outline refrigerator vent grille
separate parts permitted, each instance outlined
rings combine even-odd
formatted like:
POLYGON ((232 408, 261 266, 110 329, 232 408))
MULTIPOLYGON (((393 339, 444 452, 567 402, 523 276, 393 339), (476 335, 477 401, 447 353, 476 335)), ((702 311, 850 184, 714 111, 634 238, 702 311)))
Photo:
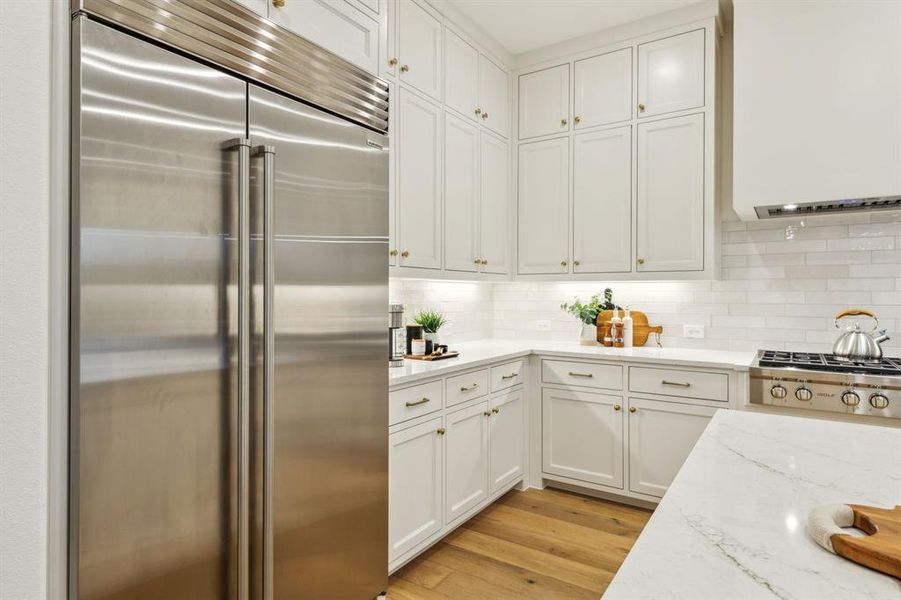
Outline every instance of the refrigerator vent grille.
POLYGON ((785 205, 759 206, 754 208, 759 219, 773 218, 805 216, 821 214, 842 213, 869 210, 901 210, 901 195, 889 196, 823 202, 816 202, 785 205))

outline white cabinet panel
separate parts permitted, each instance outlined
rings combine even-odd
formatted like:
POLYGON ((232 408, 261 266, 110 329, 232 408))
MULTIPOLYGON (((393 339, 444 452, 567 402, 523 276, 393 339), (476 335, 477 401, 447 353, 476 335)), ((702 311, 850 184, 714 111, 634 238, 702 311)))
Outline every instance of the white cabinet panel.
POLYGON ((624 121, 630 119, 632 114, 632 48, 620 50, 574 62, 574 125, 576 129, 624 121))
POLYGON ((395 79, 397 73, 398 63, 396 42, 397 38, 397 18, 398 0, 379 0, 380 12, 384 12, 384 16, 379 20, 380 24, 380 74, 384 77, 395 79))
POLYGON ((398 25, 398 44, 399 74, 400 79, 436 99, 441 100, 442 66, 442 24, 414 0, 401 0, 399 4, 398 25))
POLYGON ((285 28, 341 56, 347 60, 373 73, 378 73, 379 25, 376 20, 344 0, 290 0, 281 7, 271 6, 268 15, 271 20, 285 28))
POLYGON ((473 272, 478 270, 478 260, 479 180, 479 132, 476 126, 446 112, 445 120, 444 224, 445 256, 445 268, 449 270, 473 272))
POLYGON ((524 472, 523 459, 525 425, 524 420, 523 392, 521 390, 510 394, 492 397, 490 405, 492 415, 489 421, 489 479, 490 493, 494 493, 521 476, 524 472))
POLYGON ((481 271, 488 273, 505 274, 509 272, 509 234, 510 229, 509 214, 510 199, 509 194, 509 152, 507 143, 483 131, 481 135, 480 152, 481 163, 480 170, 480 211, 479 256, 482 260, 481 271))
POLYGON ((565 64, 519 76, 519 138, 524 139, 544 135, 569 131, 569 64, 565 64))
POLYGON ((443 436, 438 433, 443 419, 439 417, 389 436, 389 562, 394 560, 441 530, 444 470, 444 451, 443 436))
POLYGON ((446 29, 444 45, 445 75, 445 104, 470 119, 477 120, 481 113, 479 106, 479 55, 478 51, 449 29, 446 29))
POLYGON ((240 4, 241 4, 260 15, 260 16, 267 17, 269 0, 234 0, 240 4))
POLYGON ((629 389, 633 392, 727 402, 729 398, 729 379, 728 374, 671 369, 644 367, 629 367, 629 389))
POLYGON ((389 92, 389 121, 388 128, 389 156, 389 253, 389 266, 398 266, 399 257, 397 226, 397 149, 396 145, 398 137, 397 113, 398 103, 396 83, 389 82, 388 86, 389 92))
POLYGON ((447 402, 446 400, 446 406, 451 407, 489 394, 489 371, 484 369, 474 372, 447 378, 445 381, 447 402))
POLYGON ((638 124, 637 179, 637 269, 641 272, 698 271, 704 269, 704 114, 696 114, 638 124))
POLYGON ((681 467, 717 409, 707 407, 644 399, 630 398, 629 427, 629 447, 630 475, 629 489, 634 492, 662 497, 681 467))
POLYGON ((518 269, 521 274, 538 273, 556 274, 568 272, 568 241, 569 149, 569 138, 558 138, 544 141, 519 145, 518 173, 519 185, 518 269))
POLYGON ((484 125, 493 131, 504 137, 508 137, 509 119, 508 80, 507 73, 484 55, 479 55, 479 106, 482 112, 480 116, 484 125))
POLYGON ((576 135, 573 142, 574 165, 573 180, 573 273, 629 272, 631 268, 632 212, 631 189, 632 182, 631 157, 632 151, 631 126, 576 135))
POLYGON ((396 151, 398 156, 397 190, 399 266, 441 269, 441 182, 442 160, 442 109, 405 88, 401 89, 398 98, 398 130, 396 151))
POLYGON ((638 103, 639 117, 655 115, 704 106, 705 93, 705 31, 701 29, 694 31, 639 45, 638 54, 638 103))
POLYGON ((450 523, 460 517, 486 499, 488 495, 488 421, 490 414, 487 401, 446 415, 446 508, 445 523, 450 523))
POLYGON ((542 393, 542 456, 544 472, 602 485, 623 488, 623 423, 622 398, 615 396, 543 388, 542 393))

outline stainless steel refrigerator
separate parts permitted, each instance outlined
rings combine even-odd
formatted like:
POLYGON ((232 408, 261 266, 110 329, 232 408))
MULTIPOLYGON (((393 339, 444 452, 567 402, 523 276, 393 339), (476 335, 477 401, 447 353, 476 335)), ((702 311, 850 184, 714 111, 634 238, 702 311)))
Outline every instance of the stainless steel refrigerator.
MULTIPOLYGON (((82 599, 373 598, 387 587, 387 275, 388 165, 386 138, 377 131, 264 86, 110 23, 79 12, 72 28, 72 141, 70 501, 70 597, 82 599)), ((224 11, 238 29, 247 15, 223 0, 210 0, 206 8, 224 11)))

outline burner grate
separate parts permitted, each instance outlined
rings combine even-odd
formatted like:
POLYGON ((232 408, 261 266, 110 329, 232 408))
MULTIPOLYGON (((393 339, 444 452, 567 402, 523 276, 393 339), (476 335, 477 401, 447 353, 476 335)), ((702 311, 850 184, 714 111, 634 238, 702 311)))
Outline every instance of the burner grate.
POLYGON ((877 362, 850 362, 837 359, 833 354, 826 354, 779 351, 762 351, 759 361, 760 367, 798 368, 829 372, 882 375, 894 375, 901 376, 901 358, 884 358, 877 362))

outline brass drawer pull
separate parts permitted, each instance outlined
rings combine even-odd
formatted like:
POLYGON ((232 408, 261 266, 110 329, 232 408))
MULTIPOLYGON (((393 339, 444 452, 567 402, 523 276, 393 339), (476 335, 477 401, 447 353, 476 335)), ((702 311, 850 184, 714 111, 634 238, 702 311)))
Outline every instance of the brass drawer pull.
POLYGON ((507 380, 512 379, 520 375, 519 374, 517 371, 516 373, 512 373, 507 375, 503 375, 502 378, 503 380, 507 380))
POLYGON ((668 385, 689 388, 687 387, 691 387, 691 383, 685 382, 674 382, 666 380, 663 380, 660 382, 664 385, 668 385))
POLYGON ((592 373, 586 373, 574 372, 570 371, 568 375, 575 377, 594 378, 592 373))
POLYGON ((405 403, 407 408, 408 407, 413 407, 423 405, 431 401, 430 400, 429 398, 425 397, 421 399, 416 401, 408 401, 405 403))
POLYGON ((473 383, 473 384, 467 387, 462 387, 460 388, 460 392, 467 392, 472 391, 480 387, 478 383, 473 383))

